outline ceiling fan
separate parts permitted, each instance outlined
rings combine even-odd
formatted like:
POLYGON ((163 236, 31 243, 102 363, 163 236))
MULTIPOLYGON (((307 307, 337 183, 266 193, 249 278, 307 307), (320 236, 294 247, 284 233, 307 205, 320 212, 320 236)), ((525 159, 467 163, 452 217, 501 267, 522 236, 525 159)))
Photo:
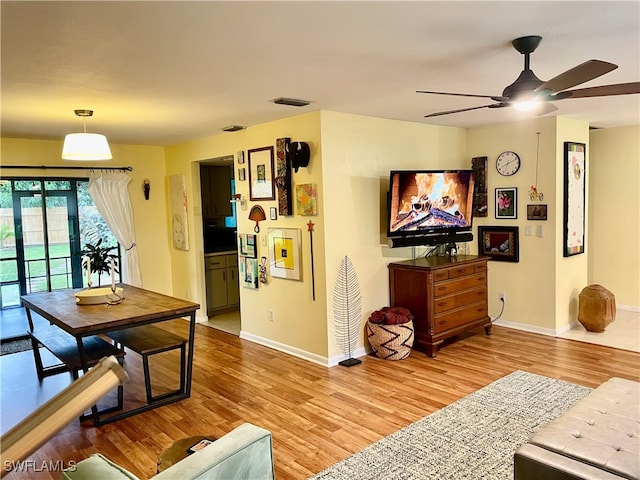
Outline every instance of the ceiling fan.
POLYGON ((418 90, 417 93, 483 98, 488 98, 496 102, 491 104, 427 114, 425 118, 438 116, 486 108, 502 108, 512 106, 521 110, 533 110, 540 115, 554 112, 558 108, 550 102, 569 98, 579 98, 635 94, 640 93, 640 82, 623 83, 570 90, 565 90, 596 78, 619 67, 614 64, 599 60, 589 60, 568 70, 545 82, 539 79, 530 68, 530 54, 534 52, 541 40, 542 36, 523 36, 512 41, 513 47, 524 56, 524 68, 517 79, 511 84, 505 88, 500 96, 418 90))

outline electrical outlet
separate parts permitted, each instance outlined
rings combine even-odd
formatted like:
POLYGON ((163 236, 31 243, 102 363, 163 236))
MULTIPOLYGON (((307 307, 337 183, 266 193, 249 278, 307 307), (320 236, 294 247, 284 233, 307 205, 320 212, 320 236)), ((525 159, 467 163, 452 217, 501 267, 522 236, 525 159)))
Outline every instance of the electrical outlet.
POLYGON ((275 320, 275 315, 273 310, 269 310, 268 313, 268 318, 270 322, 274 322, 275 320))
POLYGON ((506 303, 506 292, 500 292, 499 295, 500 300, 505 303, 506 303))

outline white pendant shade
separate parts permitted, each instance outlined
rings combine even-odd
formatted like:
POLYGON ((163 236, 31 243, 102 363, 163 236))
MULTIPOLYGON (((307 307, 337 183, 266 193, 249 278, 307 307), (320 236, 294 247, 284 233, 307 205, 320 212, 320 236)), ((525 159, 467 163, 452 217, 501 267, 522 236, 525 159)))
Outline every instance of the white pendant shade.
POLYGON ((87 133, 74 133, 66 135, 63 147, 62 155, 62 159, 67 160, 83 160, 87 161, 108 160, 112 159, 112 155, 106 138, 103 134, 87 133))

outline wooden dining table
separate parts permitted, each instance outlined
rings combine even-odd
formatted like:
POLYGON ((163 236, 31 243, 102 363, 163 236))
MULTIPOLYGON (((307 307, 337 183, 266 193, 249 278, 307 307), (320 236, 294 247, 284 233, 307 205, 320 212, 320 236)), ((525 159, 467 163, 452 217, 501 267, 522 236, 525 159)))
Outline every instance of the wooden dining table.
POLYGON ((97 304, 93 305, 77 304, 75 294, 84 289, 67 289, 48 292, 28 294, 21 297, 30 325, 32 325, 31 312, 35 312, 76 339, 83 371, 88 371, 87 357, 83 345, 83 338, 115 331, 162 322, 179 318, 189 317, 189 335, 183 391, 145 404, 141 406, 102 418, 96 406, 92 407, 92 417, 95 425, 102 425, 190 397, 193 365, 196 311, 201 307, 196 303, 125 284, 118 284, 124 291, 123 300, 117 304, 97 304))

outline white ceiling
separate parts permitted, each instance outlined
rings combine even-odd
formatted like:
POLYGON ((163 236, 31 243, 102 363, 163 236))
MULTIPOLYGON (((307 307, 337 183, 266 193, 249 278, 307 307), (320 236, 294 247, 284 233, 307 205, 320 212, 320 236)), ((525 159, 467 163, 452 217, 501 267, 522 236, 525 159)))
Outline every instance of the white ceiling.
MULTIPOLYGON (((509 108, 479 110, 428 119, 422 117, 431 112, 488 104, 487 99, 416 94, 421 89, 499 96, 506 85, 512 83, 523 68, 523 57, 511 45, 511 39, 526 35, 541 35, 544 39, 531 57, 531 69, 544 81, 588 59, 602 59, 619 65, 618 69, 579 87, 640 81, 640 1, 616 2, 389 1, 325 2, 216 2, 212 1, 14 2, 1 0, 1 54, 2 136, 55 139, 82 128, 82 121, 73 115, 73 109, 86 108, 96 110, 87 130, 104 133, 112 143, 168 145, 221 133, 220 128, 233 124, 249 126, 320 109, 416 122, 467 127, 533 117, 509 108), (311 105, 299 108, 272 104, 270 100, 282 96, 311 100, 311 105)), ((598 128, 640 123, 640 94, 615 97, 571 99, 556 102, 557 115, 583 120, 598 128)))

